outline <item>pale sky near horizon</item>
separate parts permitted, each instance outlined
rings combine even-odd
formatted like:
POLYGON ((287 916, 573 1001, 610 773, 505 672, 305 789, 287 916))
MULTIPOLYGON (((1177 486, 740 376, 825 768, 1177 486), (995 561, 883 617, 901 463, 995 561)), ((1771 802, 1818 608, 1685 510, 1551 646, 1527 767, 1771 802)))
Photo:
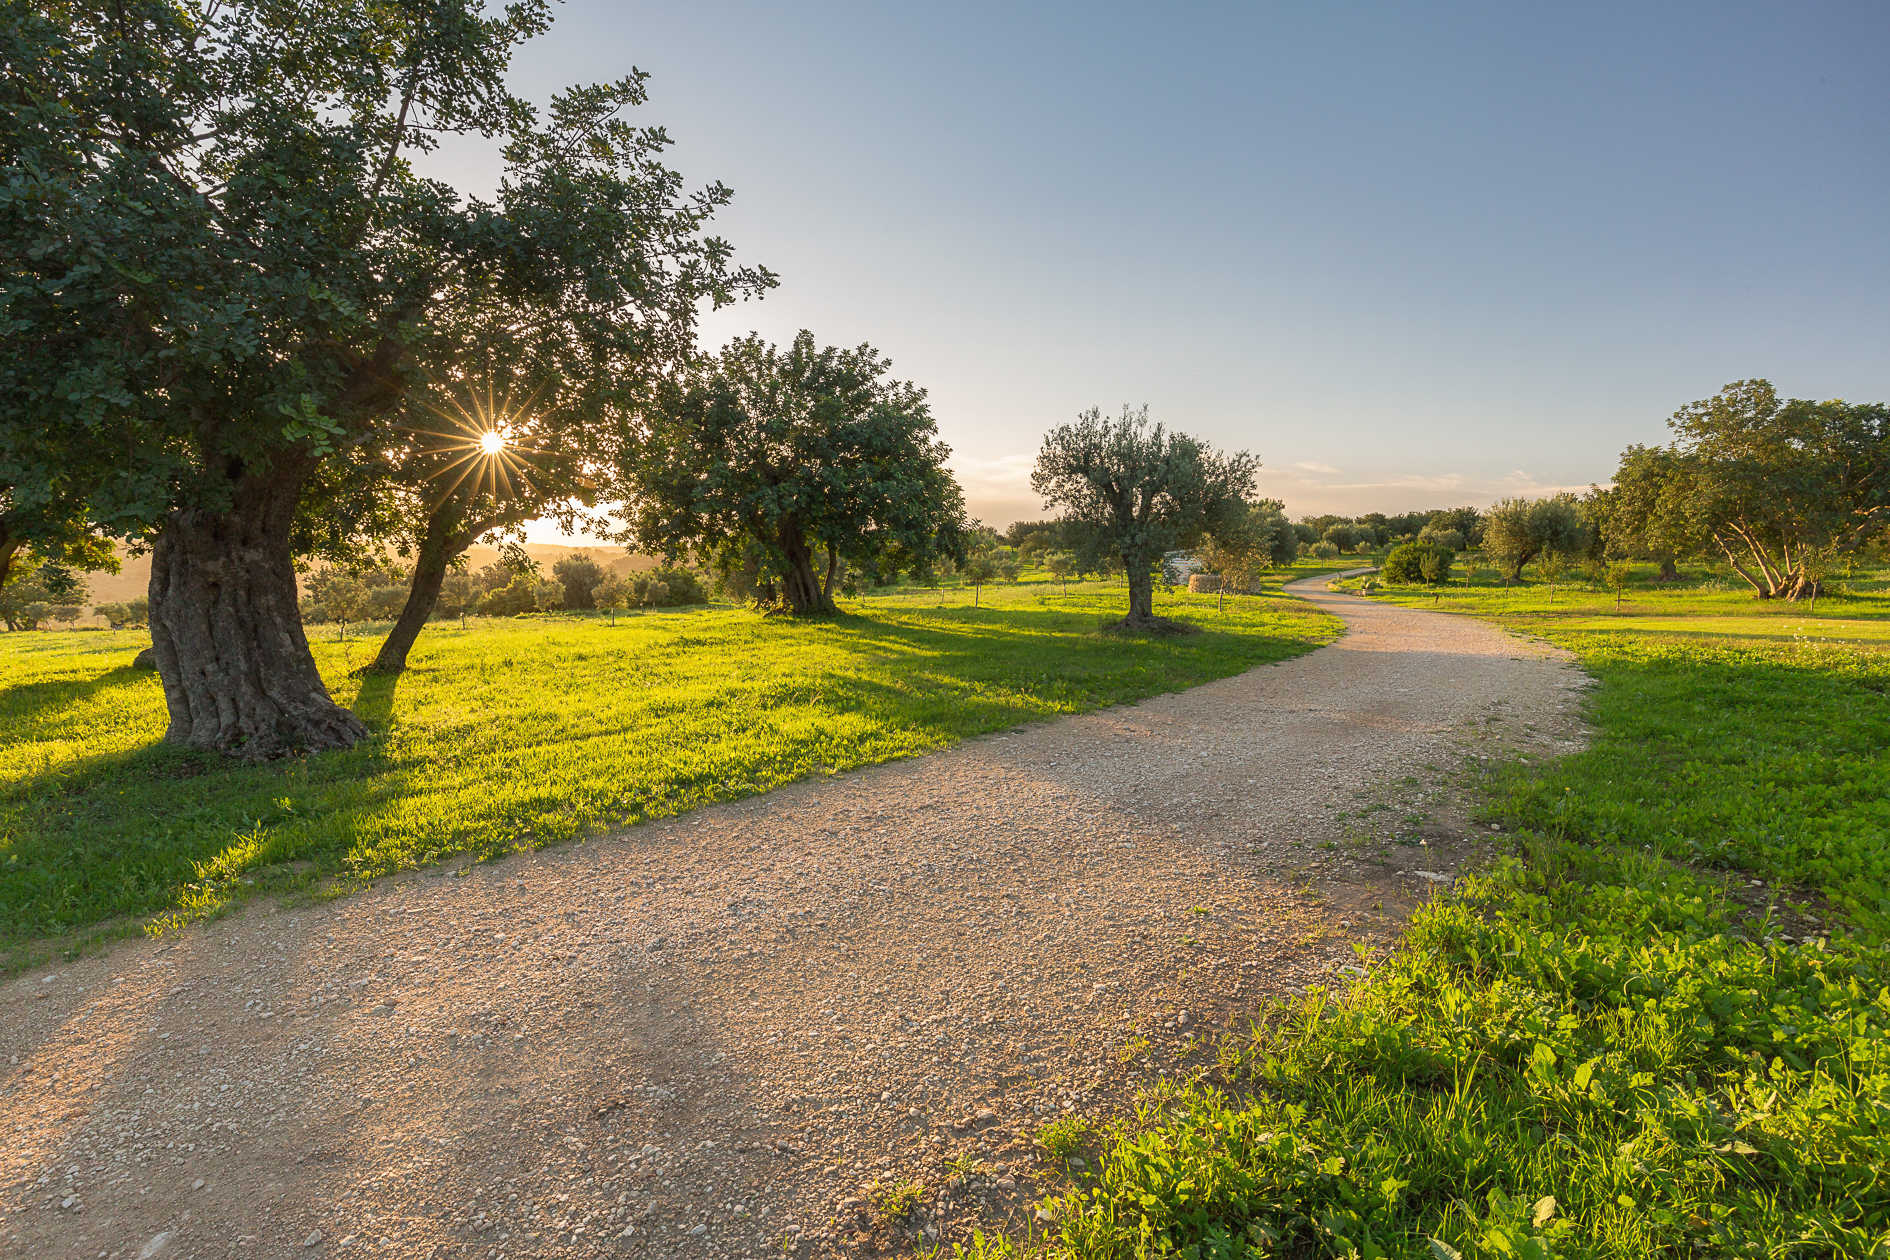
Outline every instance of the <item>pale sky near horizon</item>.
MULTIPOLYGON (((669 129, 672 162, 696 184, 719 178, 736 194, 715 230, 782 278, 769 297, 705 319, 705 345, 753 328, 778 341, 807 326, 826 343, 871 342, 927 389, 974 513, 996 525, 1041 514, 1026 477, 1044 430, 1090 405, 1144 404, 1170 425, 1261 457, 1263 486, 1295 514, 1436 507, 1607 480, 1623 445, 1662 439, 1669 413, 1737 378, 1765 375, 1789 396, 1890 398, 1890 116, 1880 90, 1890 43, 1890 4, 1344 5, 620 4, 575 0, 515 65, 514 86, 537 101, 570 82, 650 71, 648 121, 669 129)), ((491 154, 466 145, 440 155, 441 173, 471 189, 491 185, 491 154)))

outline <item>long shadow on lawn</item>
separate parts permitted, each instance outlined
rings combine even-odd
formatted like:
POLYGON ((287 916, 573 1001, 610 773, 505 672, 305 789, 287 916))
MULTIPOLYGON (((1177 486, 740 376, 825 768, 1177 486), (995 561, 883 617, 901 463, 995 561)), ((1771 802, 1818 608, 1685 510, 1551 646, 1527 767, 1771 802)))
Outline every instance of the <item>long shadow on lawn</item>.
MULTIPOLYGON (((474 794, 454 778, 497 733, 489 723, 458 754, 458 766, 431 778, 412 750, 425 747, 424 724, 404 754, 389 753, 388 731, 415 719, 396 708, 399 678, 366 676, 353 701, 376 735, 355 749, 255 767, 156 745, 69 761, 0 789, 0 948, 21 946, 47 934, 88 930, 104 920, 168 915, 255 887, 294 886, 328 874, 422 864, 456 852, 492 853, 582 834, 749 795, 834 767, 836 746, 850 767, 942 747, 957 739, 1206 681, 1315 647, 1303 633, 1218 630, 1135 645, 1098 631, 1106 618, 1093 610, 958 608, 882 615, 847 614, 793 631, 828 636, 843 652, 816 670, 768 677, 737 696, 742 733, 766 732, 741 764, 731 765, 701 724, 651 776, 609 785, 582 803, 557 797, 571 767, 609 756, 586 743, 675 740, 670 714, 646 705, 624 714, 574 711, 571 728, 502 749, 509 773, 522 757, 551 769, 544 798, 474 794), (402 811, 402 803, 440 791, 437 809, 402 811), (822 714, 864 719, 844 733, 822 714)), ((28 685, 32 710, 42 713, 150 676, 120 667, 89 680, 28 685)), ((646 677, 667 653, 661 640, 623 658, 646 677)), ((558 675, 547 685, 590 686, 558 675)))
POLYGON ((0 721, 15 741, 27 742, 46 732, 75 705, 92 699, 107 691, 146 682, 158 686, 154 671, 121 665, 90 678, 73 678, 16 684, 0 691, 0 721))
POLYGON ((391 726, 394 700, 403 674, 369 673, 363 675, 352 708, 353 712, 374 731, 384 734, 391 726))

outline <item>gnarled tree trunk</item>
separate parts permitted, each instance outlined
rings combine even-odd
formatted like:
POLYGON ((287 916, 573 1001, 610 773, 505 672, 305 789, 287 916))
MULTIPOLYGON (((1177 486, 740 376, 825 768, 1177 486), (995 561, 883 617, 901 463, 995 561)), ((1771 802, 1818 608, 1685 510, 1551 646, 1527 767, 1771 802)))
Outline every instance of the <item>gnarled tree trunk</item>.
POLYGON ((1125 617, 1113 624, 1113 628, 1132 632, 1171 635, 1196 633, 1199 628, 1188 623, 1157 616, 1153 613, 1152 598, 1154 581, 1150 563, 1145 561, 1131 561, 1125 556, 1125 573, 1129 594, 1129 611, 1125 617))
POLYGON ((154 655, 170 713, 166 741, 259 761, 295 752, 347 748, 368 734, 365 725, 331 699, 317 672, 301 623, 288 533, 304 475, 292 470, 271 476, 239 475, 228 510, 181 509, 172 513, 154 542, 149 590, 149 609, 154 655))
POLYGON ((783 533, 780 550, 786 567, 782 577, 782 590, 785 599, 794 615, 815 615, 834 612, 834 606, 824 591, 814 565, 813 551, 796 530, 783 533))
POLYGON ((1147 565, 1138 563, 1125 565, 1129 597, 1129 612, 1120 624, 1128 628, 1153 628, 1163 623, 1152 613, 1152 576, 1147 565))

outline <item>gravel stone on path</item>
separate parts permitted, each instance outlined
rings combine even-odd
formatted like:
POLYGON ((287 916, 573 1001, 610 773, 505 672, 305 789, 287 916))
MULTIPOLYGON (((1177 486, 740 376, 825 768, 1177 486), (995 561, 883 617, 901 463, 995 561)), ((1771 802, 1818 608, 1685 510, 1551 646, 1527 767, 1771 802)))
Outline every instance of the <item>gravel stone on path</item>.
POLYGON ((1337 595, 1314 580, 1293 590, 1346 619, 1347 637, 1310 655, 1142 703, 985 737, 921 758, 825 778, 597 840, 452 872, 417 872, 329 905, 265 906, 0 984, 0 1257, 714 1257, 885 1253, 1029 1221, 1035 1201, 1065 1175, 1037 1159, 1035 1130, 1062 1112, 1108 1113, 1162 1072, 1201 1062, 1266 999, 1345 979, 1357 943, 1381 947, 1477 846, 1448 781, 1467 758, 1557 754, 1579 745, 1582 676, 1563 655, 1475 620, 1337 595), (918 1205, 888 1221, 883 1191, 912 1181, 918 1205))

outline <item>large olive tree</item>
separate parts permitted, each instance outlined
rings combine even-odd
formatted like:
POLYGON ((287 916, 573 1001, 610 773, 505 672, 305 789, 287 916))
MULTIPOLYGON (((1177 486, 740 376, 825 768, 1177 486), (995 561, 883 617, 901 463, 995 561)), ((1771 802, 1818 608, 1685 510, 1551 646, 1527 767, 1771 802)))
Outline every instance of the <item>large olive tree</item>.
POLYGON ((1689 404, 1671 418, 1674 440, 1666 449, 1631 448, 1624 454, 1614 519, 1622 533, 1669 551, 1710 550, 1718 552, 1759 598, 1794 600, 1818 595, 1821 563, 1831 556, 1855 550, 1890 531, 1890 405, 1779 398, 1771 383, 1755 379, 1730 384, 1714 397, 1689 404))
POLYGON ((266 0, 55 2, 9 7, 0 34, 0 265, 9 352, 0 363, 0 463, 29 490, 61 483, 83 500, 90 520, 152 549, 151 628, 175 742, 258 757, 351 744, 365 728, 330 699, 314 667, 298 616, 293 544, 350 541, 399 525, 424 544, 419 571, 437 571, 484 526, 534 512, 579 479, 590 451, 607 454, 651 368, 686 346, 697 301, 726 301, 769 280, 733 267, 728 247, 700 229, 728 194, 719 184, 689 195, 658 159, 667 137, 620 117, 644 98, 642 75, 563 93, 542 112, 512 94, 503 80, 514 50, 549 25, 548 0, 358 0, 292 5, 266 0), (497 377, 533 406, 509 424, 564 464, 532 495, 466 491, 462 456, 487 457, 475 425, 438 423, 497 377), (504 175, 491 198, 468 198, 417 170, 411 158, 451 133, 502 140, 504 175))
POLYGON ((967 525, 961 491, 945 464, 949 450, 940 440, 922 388, 889 377, 890 362, 868 345, 850 349, 818 346, 806 330, 783 349, 750 334, 700 362, 661 403, 645 409, 646 429, 630 467, 627 541, 673 554, 688 550, 744 555, 756 562, 755 586, 775 584, 788 609, 798 615, 831 612, 835 576, 843 560, 884 576, 896 570, 923 572, 942 555, 961 559, 967 525))
POLYGON ((1119 625, 1132 630, 1169 630, 1176 625, 1152 614, 1152 572, 1167 552, 1197 544, 1205 537, 1237 528, 1254 493, 1258 461, 1248 453, 1219 454, 1204 442, 1151 421, 1146 407, 1124 407, 1118 418, 1106 419, 1098 407, 1089 408, 1074 422, 1054 427, 1045 437, 1032 473, 1032 488, 1092 545, 1121 560, 1129 583, 1129 610, 1119 625))

